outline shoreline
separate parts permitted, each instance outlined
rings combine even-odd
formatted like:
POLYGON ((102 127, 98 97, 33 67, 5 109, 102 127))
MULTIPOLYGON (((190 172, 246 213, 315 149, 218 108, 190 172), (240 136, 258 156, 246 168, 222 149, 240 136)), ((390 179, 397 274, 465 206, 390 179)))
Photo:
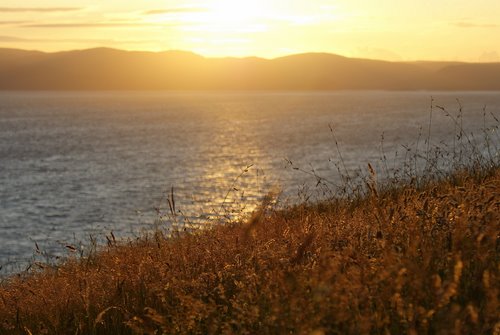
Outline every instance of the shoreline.
POLYGON ((14 276, 0 286, 0 318, 5 321, 0 327, 0 335, 16 329, 37 333, 44 329, 52 333, 80 332, 94 334, 127 334, 133 331, 171 333, 283 332, 360 333, 377 331, 404 332, 455 329, 482 334, 500 327, 497 318, 499 285, 497 236, 500 210, 500 168, 494 167, 450 174, 440 181, 430 181, 418 188, 410 182, 387 188, 373 184, 366 196, 348 201, 342 200, 296 206, 275 212, 265 202, 248 221, 218 226, 199 232, 174 234, 170 239, 161 232, 122 244, 108 236, 108 246, 84 259, 70 259, 63 265, 26 276, 14 276))

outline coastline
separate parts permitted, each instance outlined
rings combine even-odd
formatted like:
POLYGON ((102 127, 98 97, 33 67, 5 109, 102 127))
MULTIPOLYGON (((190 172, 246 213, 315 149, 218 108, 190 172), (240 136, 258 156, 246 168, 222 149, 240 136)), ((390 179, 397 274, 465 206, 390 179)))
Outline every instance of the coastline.
POLYGON ((38 333, 45 329, 50 333, 126 334, 134 332, 149 333, 253 333, 280 333, 287 331, 302 333, 321 333, 414 332, 445 331, 458 328, 461 332, 488 333, 500 326, 497 319, 499 286, 497 233, 500 229, 500 169, 493 167, 452 173, 440 181, 431 181, 417 187, 411 183, 387 188, 373 184, 365 197, 298 206, 274 212, 266 203, 247 221, 191 233, 174 233, 170 238, 161 232, 126 243, 117 243, 110 235, 108 246, 83 259, 71 259, 56 268, 46 268, 29 275, 14 276, 0 286, 0 318, 5 321, 0 327, 0 335, 19 328, 26 333, 38 333))

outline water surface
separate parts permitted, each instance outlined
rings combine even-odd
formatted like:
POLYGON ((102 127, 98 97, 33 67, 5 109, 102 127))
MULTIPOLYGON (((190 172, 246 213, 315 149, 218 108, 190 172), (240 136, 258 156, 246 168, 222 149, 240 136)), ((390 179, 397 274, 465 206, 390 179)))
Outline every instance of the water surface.
MULTIPOLYGON (((243 205, 250 211, 262 195, 279 185, 286 197, 293 199, 305 189, 314 194, 316 180, 308 175, 286 167, 285 157, 304 170, 315 169, 316 173, 332 180, 338 180, 339 155, 332 134, 336 137, 346 168, 350 170, 379 162, 382 133, 388 161, 393 160, 395 151, 403 152, 402 145, 415 145, 419 139, 427 136, 432 96, 436 105, 444 106, 454 113, 458 113, 458 98, 463 108, 463 125, 470 131, 480 134, 484 126, 483 109, 500 116, 500 94, 490 92, 278 92, 211 93, 123 92, 0 92, 0 265, 25 260, 33 255, 36 242, 41 250, 64 254, 66 245, 88 240, 88 235, 101 236, 112 231, 119 237, 134 237, 144 229, 151 229, 159 207, 161 215, 170 212, 164 195, 174 187, 176 207, 191 223, 204 224, 210 216, 222 214, 221 203, 230 212, 232 203, 239 211, 243 205), (250 170, 238 177, 249 164, 250 170)), ((451 120, 435 107, 432 119, 431 142, 452 141, 456 128, 451 120)))

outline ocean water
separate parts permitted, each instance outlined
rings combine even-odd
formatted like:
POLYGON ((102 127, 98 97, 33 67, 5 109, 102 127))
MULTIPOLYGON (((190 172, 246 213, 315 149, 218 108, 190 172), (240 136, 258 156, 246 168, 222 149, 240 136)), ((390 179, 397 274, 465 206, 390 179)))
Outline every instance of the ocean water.
MULTIPOLYGON (((459 121, 467 131, 479 135, 494 121, 489 113, 500 117, 500 94, 496 92, 341 92, 63 92, 0 92, 0 259, 1 273, 26 263, 38 250, 49 255, 66 255, 66 244, 83 248, 91 236, 99 239, 111 232, 118 238, 133 238, 152 228, 161 216, 163 225, 176 220, 188 221, 194 226, 208 224, 212 217, 250 212, 267 192, 280 188, 284 201, 295 201, 306 193, 320 197, 314 177, 290 167, 287 160, 304 171, 312 171, 331 180, 338 180, 339 151, 348 171, 371 164, 379 167, 382 142, 389 164, 395 166, 407 146, 423 145, 431 121, 431 145, 449 144, 456 140, 457 125, 435 105, 444 106, 454 116, 462 107, 462 116, 459 121), (171 218, 167 199, 173 188, 177 219, 171 218)), ((491 134, 492 140, 498 139, 498 134, 491 134)))

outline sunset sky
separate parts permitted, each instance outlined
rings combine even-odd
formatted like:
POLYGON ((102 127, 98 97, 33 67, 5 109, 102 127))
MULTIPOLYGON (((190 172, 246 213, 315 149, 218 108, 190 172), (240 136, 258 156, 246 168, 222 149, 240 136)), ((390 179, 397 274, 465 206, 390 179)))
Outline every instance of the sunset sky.
POLYGON ((131 50, 161 51, 174 49, 192 51, 205 56, 257 56, 271 58, 287 54, 309 52, 328 52, 348 56, 392 60, 453 60, 483 62, 500 61, 500 0, 377 0, 253 0, 249 1, 229 0, 184 1, 176 0, 150 0, 146 1, 128 0, 46 0, 0 0, 0 47, 53 51, 99 47, 103 46, 131 50))

